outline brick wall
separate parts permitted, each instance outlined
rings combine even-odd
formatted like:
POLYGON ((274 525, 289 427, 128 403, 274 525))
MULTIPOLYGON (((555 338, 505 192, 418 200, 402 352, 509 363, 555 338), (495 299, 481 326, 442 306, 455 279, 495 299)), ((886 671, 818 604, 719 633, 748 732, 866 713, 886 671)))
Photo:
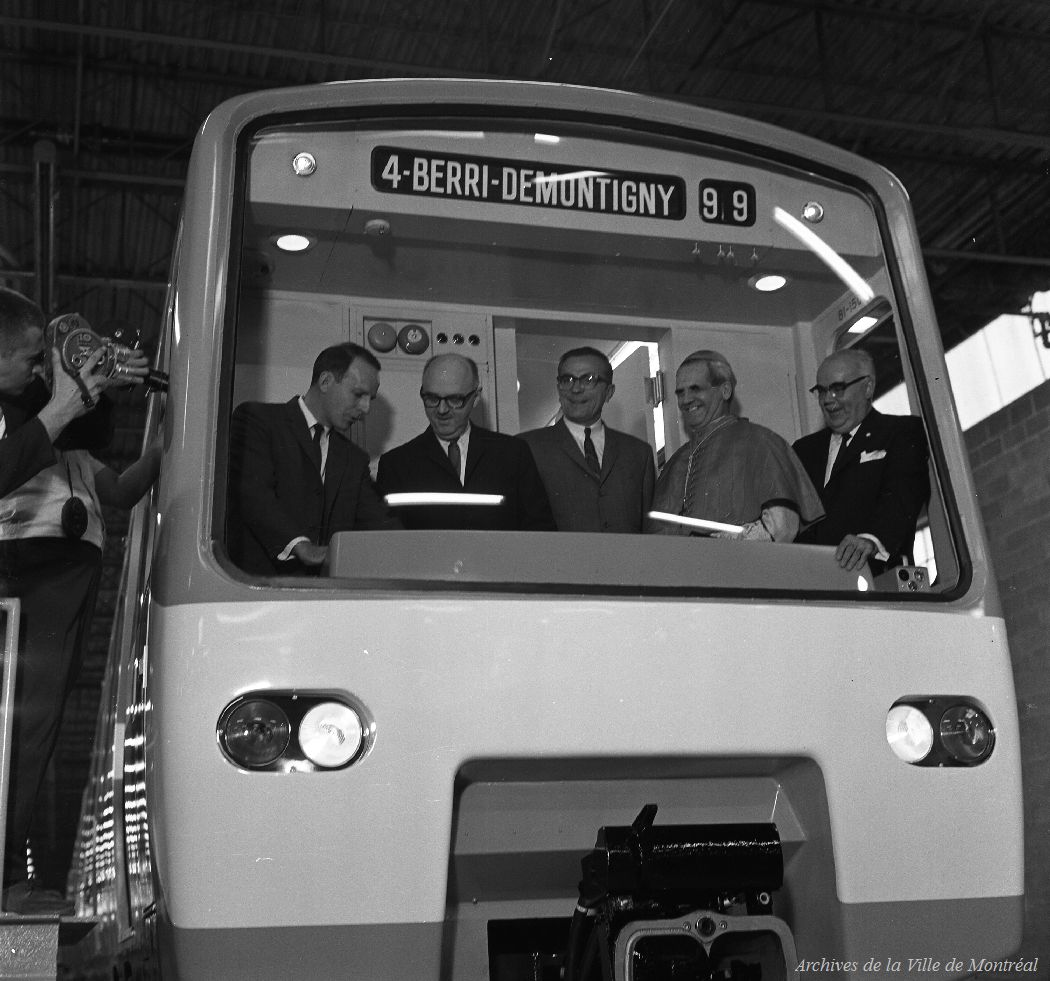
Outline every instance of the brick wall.
POLYGON ((995 572, 1000 587, 1011 650, 1020 718, 1025 805, 1025 825, 1027 914, 1022 953, 1030 958, 1040 954, 1040 972, 1050 972, 1050 588, 1050 382, 1045 383, 966 432, 966 440, 995 572))

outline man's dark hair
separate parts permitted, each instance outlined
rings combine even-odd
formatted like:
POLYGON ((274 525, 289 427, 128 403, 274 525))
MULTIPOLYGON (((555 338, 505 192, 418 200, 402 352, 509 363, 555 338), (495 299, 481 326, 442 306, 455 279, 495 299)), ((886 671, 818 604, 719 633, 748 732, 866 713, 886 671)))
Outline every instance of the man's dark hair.
POLYGON ((43 312, 37 303, 10 288, 0 287, 0 350, 11 351, 21 343, 26 333, 33 328, 45 329, 45 318, 43 312))
POLYGON ((381 367, 380 362, 372 353, 363 347, 353 342, 346 342, 326 348, 320 352, 314 363, 311 381, 311 385, 315 385, 324 372, 331 372, 337 382, 342 380, 352 363, 360 359, 378 371, 381 367))
POLYGON ((589 346, 584 346, 567 351, 560 358, 557 371, 561 374, 564 363, 571 358, 588 357, 600 360, 604 366, 606 379, 611 382, 613 375, 613 369, 610 360, 604 353, 597 349, 589 346))

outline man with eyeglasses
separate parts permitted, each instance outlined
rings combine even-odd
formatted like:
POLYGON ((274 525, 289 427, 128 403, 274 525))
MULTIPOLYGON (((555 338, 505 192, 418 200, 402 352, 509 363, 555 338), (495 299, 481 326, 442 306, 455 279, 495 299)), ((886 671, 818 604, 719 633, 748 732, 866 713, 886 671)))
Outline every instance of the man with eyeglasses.
POLYGON ((793 447, 820 494, 826 517, 801 532, 798 542, 836 546, 836 560, 843 569, 855 570, 869 563, 874 574, 903 563, 912 552, 917 520, 930 494, 926 439, 920 418, 884 415, 873 408, 876 371, 871 355, 855 348, 833 353, 822 362, 817 373, 817 382, 810 390, 817 398, 827 427, 795 442, 793 447))
POLYGON ((545 491, 528 446, 519 438, 489 430, 472 422, 470 417, 482 394, 478 368, 472 360, 457 354, 445 354, 432 357, 423 368, 420 395, 429 426, 421 435, 381 455, 376 479, 382 494, 421 492, 470 493, 503 496, 500 505, 424 505, 399 508, 399 517, 409 529, 554 530, 554 523, 545 491))
POLYGON ((640 533, 653 495, 655 472, 652 450, 646 442, 604 425, 601 411, 615 392, 609 359, 596 348, 582 347, 563 353, 557 369, 556 382, 562 417, 556 424, 520 434, 532 451, 548 494, 558 531, 640 533))
POLYGON ((244 571, 258 575, 317 575, 327 558, 329 537, 338 531, 398 528, 370 479, 368 455, 348 439, 352 424, 366 417, 378 392, 380 364, 373 354, 357 344, 346 342, 324 349, 315 360, 309 390, 285 403, 243 402, 234 412, 231 434, 230 488, 227 547, 233 561, 244 571))

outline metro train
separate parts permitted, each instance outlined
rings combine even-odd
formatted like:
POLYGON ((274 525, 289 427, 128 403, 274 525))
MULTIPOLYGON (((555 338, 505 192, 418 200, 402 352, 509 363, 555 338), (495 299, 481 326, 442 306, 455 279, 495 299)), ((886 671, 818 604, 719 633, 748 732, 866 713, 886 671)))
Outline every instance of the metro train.
POLYGON ((654 979, 902 978, 921 957, 924 978, 962 976, 973 958, 1000 959, 1018 947, 1024 908, 1019 729, 1007 639, 907 194, 884 168, 799 134, 694 106, 615 91, 492 80, 381 80, 267 91, 224 102, 202 124, 189 167, 158 359, 171 387, 146 424, 166 446, 161 482, 133 518, 91 775, 70 884, 80 914, 101 920, 76 951, 82 978, 643 981, 654 979), (400 530, 338 533, 320 577, 260 577, 237 568, 227 546, 231 414, 244 400, 283 401, 306 389, 316 352, 347 339, 369 348, 382 365, 379 398, 351 435, 372 459, 425 428, 418 396, 422 366, 433 353, 466 352, 480 368, 479 423, 512 435, 558 418, 554 377, 560 353, 585 344, 610 355, 616 387, 605 421, 648 442, 659 464, 685 440, 671 388, 676 366, 695 348, 717 348, 734 365, 740 412, 791 441, 823 425, 809 388, 825 355, 850 346, 870 352, 878 368, 877 405, 924 420, 932 488, 911 564, 876 576, 841 571, 830 548, 699 536, 400 530))

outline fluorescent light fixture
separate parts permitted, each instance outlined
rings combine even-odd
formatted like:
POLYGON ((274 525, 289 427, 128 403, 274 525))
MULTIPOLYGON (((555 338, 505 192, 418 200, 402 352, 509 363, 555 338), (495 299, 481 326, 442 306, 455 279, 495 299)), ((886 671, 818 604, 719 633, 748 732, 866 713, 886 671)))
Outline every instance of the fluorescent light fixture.
POLYGON ((544 144, 556 144, 560 143, 560 137, 556 135, 540 133, 536 133, 534 136, 534 142, 544 144))
POLYGON ((412 492, 387 494, 385 498, 387 504, 392 507, 404 506, 437 505, 497 506, 503 503, 505 495, 458 492, 412 492))
POLYGON ((666 512, 650 511, 647 516, 654 520, 685 526, 710 533, 719 532, 738 534, 743 532, 743 526, 683 516, 666 512))
POLYGON ((775 206, 773 210, 774 220, 799 241, 817 255, 854 293, 865 304, 874 298, 874 292, 864 279, 836 252, 811 229, 779 206, 775 206))
POLYGON ((783 288, 787 283, 787 279, 783 275, 777 274, 763 274, 765 275, 754 276, 749 279, 749 284, 756 290, 760 292, 774 292, 783 288))
POLYGON ((878 319, 874 316, 866 315, 857 319, 848 329, 848 333, 861 334, 873 327, 878 323, 878 319))
POLYGON ((291 252, 299 252, 304 251, 310 248, 313 242, 310 238, 304 235, 295 233, 288 233, 277 236, 274 240, 278 248, 284 251, 291 252))

